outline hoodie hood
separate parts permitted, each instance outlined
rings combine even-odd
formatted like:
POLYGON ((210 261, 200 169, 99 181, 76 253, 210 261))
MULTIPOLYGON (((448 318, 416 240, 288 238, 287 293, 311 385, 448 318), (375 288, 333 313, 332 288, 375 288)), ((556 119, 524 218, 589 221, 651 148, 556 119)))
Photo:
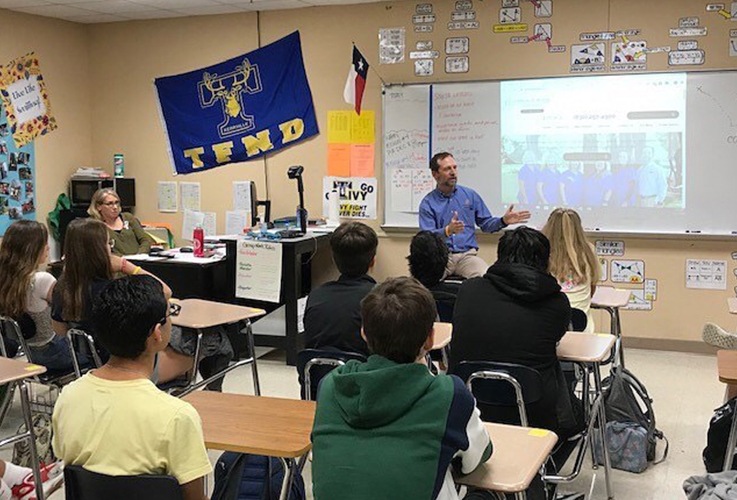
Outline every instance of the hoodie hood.
POLYGON ((501 292, 515 299, 530 303, 538 302, 547 298, 554 294, 559 293, 561 289, 556 279, 548 273, 524 264, 502 264, 496 263, 490 267, 483 278, 488 280, 501 292))
POLYGON ((429 372, 426 366, 415 363, 409 364, 399 364, 377 355, 371 355, 367 362, 350 361, 332 372, 334 397, 343 418, 352 428, 374 428, 384 426, 408 413, 409 409, 428 391, 435 379, 429 372))

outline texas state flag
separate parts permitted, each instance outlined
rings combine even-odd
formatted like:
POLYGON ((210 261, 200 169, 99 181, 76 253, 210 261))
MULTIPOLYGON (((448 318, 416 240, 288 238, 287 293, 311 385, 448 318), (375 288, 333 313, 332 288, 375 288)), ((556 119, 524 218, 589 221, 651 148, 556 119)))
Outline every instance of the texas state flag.
POLYGON ((346 103, 353 104, 356 112, 360 116, 362 99, 365 87, 369 64, 354 44, 353 49, 352 65, 351 65, 344 91, 344 99, 346 103))

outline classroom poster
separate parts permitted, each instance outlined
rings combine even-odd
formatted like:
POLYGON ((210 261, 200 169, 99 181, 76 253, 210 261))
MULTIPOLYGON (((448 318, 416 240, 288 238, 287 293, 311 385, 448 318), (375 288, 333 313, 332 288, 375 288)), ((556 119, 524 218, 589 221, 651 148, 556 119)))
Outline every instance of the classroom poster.
POLYGON ((0 70, 0 91, 7 118, 6 126, 12 136, 16 146, 20 148, 31 142, 35 137, 46 134, 57 127, 56 120, 52 114, 44 79, 39 66, 39 62, 33 52, 12 61, 0 70))
POLYGON ((4 235, 8 226, 16 220, 23 219, 36 220, 35 200, 35 158, 33 141, 19 147, 15 144, 12 138, 4 106, 0 111, 0 236, 4 235))
POLYGON ((371 110, 363 110, 360 116, 353 110, 335 110, 328 112, 328 139, 327 172, 329 176, 348 177, 374 177, 375 146, 375 113, 371 110))
POLYGON ((273 242, 248 239, 240 236, 237 243, 236 268, 236 281, 235 296, 240 298, 265 301, 274 303, 278 303, 280 299, 282 276, 282 244, 273 242))
POLYGON ((366 219, 376 219, 377 215, 377 182, 375 178, 367 178, 353 177, 349 178, 331 177, 324 177, 323 182, 323 214, 329 213, 329 207, 328 194, 333 190, 337 190, 339 197, 339 218, 366 219))

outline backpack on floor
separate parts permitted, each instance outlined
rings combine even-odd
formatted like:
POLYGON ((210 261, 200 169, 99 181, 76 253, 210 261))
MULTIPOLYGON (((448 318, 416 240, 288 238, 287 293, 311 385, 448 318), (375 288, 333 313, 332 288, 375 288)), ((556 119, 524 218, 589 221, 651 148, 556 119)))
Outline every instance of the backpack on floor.
MULTIPOLYGON (((734 416, 737 398, 733 398, 726 403, 715 410, 713 416, 711 417, 707 434, 707 444, 702 453, 702 457, 707 472, 712 473, 723 471, 724 462, 731 423, 734 416)), ((733 464, 732 469, 737 469, 737 460, 733 460, 733 464)))
MULTIPOLYGON (((652 400, 643 384, 629 371, 621 367, 613 367, 610 376, 603 381, 605 408, 607 421, 605 434, 612 467, 632 472, 642 472, 650 461, 657 464, 665 460, 668 452, 668 442, 661 430, 657 429, 652 400), (665 440, 665 449, 661 458, 656 461, 656 446, 658 440, 665 440)), ((594 453, 597 463, 603 464, 601 443, 597 441, 598 434, 594 440, 594 453)))
MULTIPOLYGON (((215 481, 213 494, 210 500, 278 500, 284 475, 284 468, 279 458, 232 452, 224 452, 219 458, 215 467, 214 474, 215 481)), ((301 475, 298 471, 294 476, 288 498, 295 500, 306 500, 304 481, 301 475)))

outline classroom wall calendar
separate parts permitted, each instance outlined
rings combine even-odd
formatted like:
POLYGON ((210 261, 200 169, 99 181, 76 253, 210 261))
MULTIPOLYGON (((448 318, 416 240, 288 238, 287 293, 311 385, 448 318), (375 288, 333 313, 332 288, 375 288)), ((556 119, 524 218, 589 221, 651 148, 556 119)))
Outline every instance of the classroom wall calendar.
POLYGON ((36 220, 35 198, 35 159, 33 142, 29 142, 18 148, 11 136, 10 128, 6 114, 6 108, 0 109, 0 236, 4 235, 8 226, 15 221, 21 219, 36 220))

